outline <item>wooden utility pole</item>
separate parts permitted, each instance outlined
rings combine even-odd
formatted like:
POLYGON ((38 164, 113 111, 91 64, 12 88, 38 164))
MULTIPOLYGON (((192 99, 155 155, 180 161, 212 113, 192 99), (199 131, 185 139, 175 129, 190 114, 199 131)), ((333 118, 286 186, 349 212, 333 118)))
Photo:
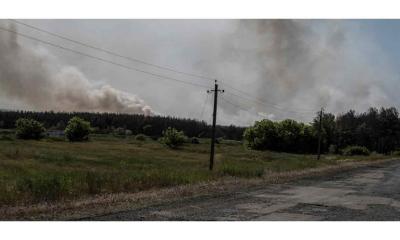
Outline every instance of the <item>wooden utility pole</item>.
POLYGON ((317 160, 320 160, 321 150, 321 146, 322 130, 322 124, 323 112, 323 108, 321 108, 319 115, 319 122, 318 139, 318 148, 317 152, 318 150, 317 160))
POLYGON ((217 80, 215 80, 215 83, 214 90, 208 90, 207 93, 214 92, 214 99, 213 116, 212 131, 211 142, 210 161, 209 166, 209 170, 211 170, 213 169, 214 161, 214 157, 215 139, 215 135, 216 129, 215 131, 216 125, 217 108, 217 104, 218 92, 224 92, 224 90, 219 90, 218 87, 217 80))

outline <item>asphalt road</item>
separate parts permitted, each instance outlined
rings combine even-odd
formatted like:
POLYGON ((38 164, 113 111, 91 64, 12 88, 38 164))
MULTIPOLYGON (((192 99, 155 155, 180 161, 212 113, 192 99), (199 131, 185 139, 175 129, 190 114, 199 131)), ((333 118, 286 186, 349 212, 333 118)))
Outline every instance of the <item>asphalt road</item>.
POLYGON ((396 161, 389 164, 377 167, 367 167, 329 177, 307 179, 287 184, 280 184, 261 186, 236 192, 204 197, 198 197, 150 207, 95 217, 87 220, 134 220, 138 221, 147 220, 161 220, 194 221, 201 220, 234 221, 238 220, 245 221, 280 221, 337 220, 344 221, 377 220, 381 221, 390 220, 400 220, 400 162, 396 161))

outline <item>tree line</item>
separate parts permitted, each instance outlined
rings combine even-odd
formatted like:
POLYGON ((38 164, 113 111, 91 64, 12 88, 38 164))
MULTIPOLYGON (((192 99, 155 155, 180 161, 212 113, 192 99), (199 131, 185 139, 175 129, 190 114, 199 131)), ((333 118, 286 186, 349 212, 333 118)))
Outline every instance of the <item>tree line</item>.
MULTIPOLYGON (((129 114, 109 113, 63 112, 0 111, 0 128, 10 129, 15 128, 16 121, 20 118, 34 119, 42 123, 46 129, 55 129, 64 130, 69 120, 76 116, 88 121, 97 133, 110 133, 121 129, 129 130, 133 134, 143 134, 150 136, 161 137, 164 130, 171 127, 183 132, 188 137, 210 138, 211 134, 211 126, 203 121, 164 116, 149 116, 129 114)), ((349 146, 357 146, 366 147, 368 150, 386 154, 400 148, 400 120, 398 111, 395 107, 383 108, 371 108, 365 112, 357 113, 353 110, 337 115, 326 113, 322 113, 321 144, 322 152, 338 153, 349 146)), ((288 119, 281 121, 262 120, 257 122, 252 126, 248 128, 233 126, 217 126, 217 137, 235 140, 244 140, 249 147, 259 150, 269 150, 300 153, 316 153, 318 141, 319 125, 319 118, 318 113, 311 123, 303 123, 288 119)))
MULTIPOLYGON (((105 113, 75 112, 59 112, 47 111, 43 112, 25 111, 14 111, 4 110, 0 112, 0 128, 9 129, 13 129, 17 120, 21 118, 33 119, 43 124, 46 129, 64 130, 69 120, 76 116, 89 122, 96 133, 109 133, 120 130, 129 130, 133 135, 142 134, 150 136, 158 137, 162 136, 162 132, 169 127, 177 129, 184 132, 187 137, 196 137, 207 138, 211 136, 211 126, 205 122, 191 119, 187 119, 165 116, 147 116, 135 114, 105 113)), ((241 140, 244 132, 245 128, 231 125, 229 126, 217 126, 216 131, 217 137, 221 137, 226 139, 241 140)))
MULTIPOLYGON (((387 154, 400 148, 400 123, 399 114, 396 108, 370 108, 367 112, 357 113, 353 110, 347 112, 336 116, 331 113, 322 113, 321 142, 321 146, 322 152, 338 153, 350 146, 356 146, 365 147, 371 151, 387 154)), ((279 151, 302 153, 316 153, 317 149, 320 120, 318 114, 310 124, 300 123, 289 119, 281 121, 275 122, 268 120, 259 121, 244 131, 244 138, 248 146, 254 149, 265 150, 265 149, 279 151)))

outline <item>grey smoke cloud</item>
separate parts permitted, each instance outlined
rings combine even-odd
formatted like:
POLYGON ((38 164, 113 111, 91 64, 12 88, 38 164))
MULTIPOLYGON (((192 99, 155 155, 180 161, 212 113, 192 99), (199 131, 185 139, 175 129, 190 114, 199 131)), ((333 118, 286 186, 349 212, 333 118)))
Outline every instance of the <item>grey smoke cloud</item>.
MULTIPOLYGON (((18 100, 35 109, 40 110, 75 111, 108 112, 135 113, 149 115, 153 114, 152 108, 135 95, 116 89, 107 84, 96 86, 93 81, 88 80, 86 76, 76 67, 65 65, 59 67, 56 63, 57 59, 44 49, 31 49, 19 43, 17 35, 2 33, 0 37, 0 92, 9 98, 18 100)), ((14 23, 7 26, 11 29, 16 30, 14 23)))
MULTIPOLYGON (((283 119, 287 117, 309 122, 314 116, 314 112, 323 106, 328 111, 336 114, 351 109, 365 111, 368 107, 391 106, 399 104, 396 95, 399 90, 397 73, 386 56, 369 36, 358 30, 356 22, 335 20, 119 20, 45 20, 39 21, 31 20, 30 23, 67 36, 137 58, 201 75, 216 77, 226 91, 219 101, 218 123, 248 125, 261 118, 283 119), (226 83, 259 99, 263 99, 267 102, 264 106, 235 96, 226 83), (230 105, 227 101, 240 106, 246 110, 230 105), (295 113, 304 110, 308 113, 295 113)), ((19 42, 17 57, 10 49, 5 52, 21 64, 15 66, 10 62, 0 66, 3 75, 9 71, 19 72, 20 79, 31 79, 31 74, 37 83, 28 87, 23 84, 32 80, 9 81, 1 79, 8 96, 17 96, 26 103, 43 110, 63 106, 66 110, 76 108, 131 112, 155 111, 161 114, 195 118, 210 121, 212 108, 210 96, 203 115, 199 116, 207 95, 203 89, 194 88, 155 79, 149 76, 98 63, 93 60, 66 54, 44 46, 28 45, 24 42, 13 40, 6 34, 0 33, 1 49, 13 43, 19 42), (140 95, 147 103, 131 94, 121 92, 117 89, 140 95), (75 77, 82 87, 70 86, 75 77), (88 79, 99 79, 105 83, 99 85, 88 79), (68 86, 74 91, 60 91, 68 86), (37 56, 30 60, 31 55, 37 56)), ((123 62, 146 70, 212 86, 212 82, 189 78, 141 65, 123 62)), ((0 61, 11 59, 2 54, 0 61)))
MULTIPOLYGON (((245 89, 254 97, 274 103, 286 111, 282 111, 266 106, 262 106, 231 96, 230 100, 238 104, 248 106, 249 110, 263 113, 260 117, 269 116, 274 119, 294 118, 305 121, 310 121, 321 106, 336 114, 353 109, 364 111, 369 107, 391 106, 395 104, 387 92, 388 88, 397 88, 393 83, 394 79, 398 79, 395 72, 388 63, 386 58, 367 36, 360 34, 343 21, 301 20, 241 20, 236 23, 233 31, 225 36, 225 44, 221 49, 220 58, 214 62, 224 62, 226 67, 219 65, 216 70, 223 79, 227 79, 240 89, 245 89), (229 71, 221 71, 217 69, 229 69, 229 71)), ((225 114, 235 115, 239 109, 224 105, 225 114)))

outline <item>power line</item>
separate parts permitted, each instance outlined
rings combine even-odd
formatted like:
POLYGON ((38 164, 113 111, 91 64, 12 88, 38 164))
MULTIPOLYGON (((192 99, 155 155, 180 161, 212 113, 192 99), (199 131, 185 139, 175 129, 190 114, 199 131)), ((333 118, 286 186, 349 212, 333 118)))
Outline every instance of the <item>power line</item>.
MULTIPOLYGON (((76 44, 96 50, 118 57, 123 58, 127 60, 144 64, 158 68, 181 74, 193 77, 209 80, 214 80, 215 78, 200 75, 182 71, 174 69, 170 67, 167 67, 151 63, 145 61, 120 54, 113 51, 96 46, 64 36, 57 33, 51 32, 47 30, 13 19, 8 20, 18 24, 19 24, 50 35, 65 40, 72 42, 76 44)), ((251 94, 247 93, 221 81, 225 86, 254 100, 263 104, 270 105, 268 106, 281 110, 285 110, 274 103, 269 102, 263 99, 256 98, 251 96, 251 94)), ((296 109, 300 111, 311 112, 309 111, 316 112, 313 110, 296 109)), ((286 111, 287 112, 294 112, 299 113, 296 111, 286 111)))
POLYGON ((230 85, 226 84, 224 84, 225 86, 242 94, 247 97, 244 97, 236 94, 230 93, 230 94, 235 96, 238 97, 264 105, 268 105, 268 106, 280 111, 296 113, 312 113, 316 112, 316 111, 309 109, 305 109, 295 108, 299 111, 293 110, 287 110, 274 103, 268 102, 266 100, 250 96, 252 95, 241 90, 235 88, 230 85))
POLYGON ((127 60, 143 64, 173 72, 193 77, 214 81, 215 78, 200 75, 182 71, 169 67, 167 67, 152 63, 135 58, 134 58, 117 53, 113 51, 96 46, 86 43, 67 37, 49 31, 20 21, 12 19, 8 20, 16 23, 36 30, 45 33, 59 38, 65 40, 72 42, 76 44, 96 50, 118 57, 123 58, 127 60))
POLYGON ((251 114, 256 115, 261 115, 258 113, 249 111, 247 108, 240 105, 234 103, 225 98, 226 97, 221 96, 222 100, 227 103, 237 108, 245 111, 251 114))
POLYGON ((252 98, 248 97, 244 97, 240 95, 235 94, 231 92, 227 92, 227 94, 233 95, 233 96, 241 98, 251 102, 253 102, 257 104, 273 108, 278 111, 289 113, 297 114, 301 115, 313 113, 315 112, 304 112, 289 110, 282 109, 282 108, 271 105, 265 104, 264 102, 257 100, 253 100, 252 98))
MULTIPOLYGON (((200 75, 182 71, 174 69, 170 67, 167 67, 151 63, 145 61, 120 54, 113 51, 96 46, 76 40, 41 28, 13 19, 8 20, 18 24, 19 24, 50 35, 65 40, 72 42, 76 44, 96 50, 118 57, 126 59, 131 61, 140 63, 162 69, 181 74, 193 77, 209 80, 214 80, 215 78, 200 75)), ((276 104, 267 101, 262 99, 252 97, 251 94, 247 93, 232 86, 228 84, 221 82, 226 86, 231 89, 249 97, 258 102, 263 102, 263 104, 267 104, 276 109, 284 110, 276 104)), ((300 111, 304 111, 308 112, 311 111, 315 112, 314 110, 310 110, 298 109, 300 111)), ((290 112, 296 112, 295 110, 290 112)))
POLYGON ((202 108, 199 118, 201 120, 203 116, 205 108, 209 98, 209 94, 207 94, 206 97, 205 101, 202 108))
POLYGON ((34 37, 9 29, 1 27, 0 26, 0 30, 1 30, 17 35, 21 36, 25 38, 40 42, 63 50, 72 52, 89 58, 95 59, 99 61, 107 63, 124 68, 135 71, 143 73, 157 77, 161 79, 164 79, 178 82, 203 88, 208 89, 208 86, 196 83, 186 81, 162 75, 135 68, 122 64, 112 61, 99 57, 87 54, 76 50, 59 45, 43 40, 34 37))
POLYGON ((251 114, 256 114, 252 112, 251 112, 247 109, 241 106, 234 103, 233 103, 225 98, 226 97, 221 96, 221 99, 225 102, 232 105, 233 106, 240 109, 245 111, 251 114))
MULTIPOLYGON (((168 67, 165 67, 122 55, 103 48, 98 47, 85 43, 42 29, 13 19, 8 20, 50 35, 93 49, 107 53, 111 55, 115 56, 129 60, 149 65, 155 67, 190 76, 209 80, 213 80, 212 78, 176 70, 168 67)), ((104 62, 108 63, 132 70, 155 76, 157 77, 175 81, 186 84, 188 84, 204 88, 208 87, 205 85, 199 84, 178 79, 146 71, 128 66, 115 62, 102 58, 84 53, 73 49, 68 48, 49 42, 24 34, 8 29, 0 27, 0 29, 5 31, 25 37, 55 47, 91 58, 104 62)), ((250 101, 266 106, 271 107, 277 110, 284 112, 295 113, 299 114, 304 113, 313 113, 316 111, 301 111, 287 110, 273 103, 265 101, 265 100, 253 97, 248 93, 238 89, 228 84, 222 83, 227 87, 233 90, 246 96, 246 97, 232 93, 227 93, 234 96, 250 101)))

